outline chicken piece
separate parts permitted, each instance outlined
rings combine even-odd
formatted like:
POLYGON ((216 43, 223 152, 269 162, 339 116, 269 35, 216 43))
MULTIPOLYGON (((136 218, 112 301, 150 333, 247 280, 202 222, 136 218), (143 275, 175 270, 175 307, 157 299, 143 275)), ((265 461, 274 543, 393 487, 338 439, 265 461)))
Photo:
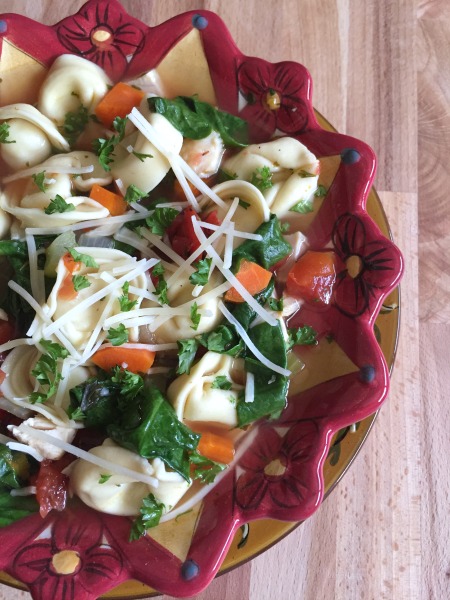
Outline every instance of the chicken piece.
POLYGON ((71 443, 75 436, 76 430, 73 428, 60 426, 55 424, 43 417, 37 416, 28 419, 18 426, 8 425, 8 429, 20 442, 28 445, 36 450, 45 458, 52 460, 58 460, 65 454, 64 450, 48 443, 31 437, 24 431, 22 426, 25 425, 34 429, 44 431, 48 434, 67 443, 71 443))

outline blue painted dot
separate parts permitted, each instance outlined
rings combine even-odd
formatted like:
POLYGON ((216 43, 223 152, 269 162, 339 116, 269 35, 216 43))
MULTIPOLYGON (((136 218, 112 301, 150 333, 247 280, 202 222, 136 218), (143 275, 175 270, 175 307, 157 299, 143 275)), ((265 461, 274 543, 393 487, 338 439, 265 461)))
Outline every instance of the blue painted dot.
POLYGON ((201 30, 205 29, 208 26, 208 22, 207 18, 199 14, 197 14, 192 17, 192 24, 196 29, 201 30))
POLYGON ((366 383, 370 383, 375 379, 375 375, 376 373, 375 368, 371 365, 364 365, 360 370, 360 380, 366 383))
POLYGON ((0 20, 0 34, 5 33, 7 30, 7 22, 3 20, 0 20))
POLYGON ((356 163, 360 160, 361 156, 359 152, 355 149, 351 148, 345 148, 341 153, 341 158, 344 164, 346 164, 350 165, 356 163))
POLYGON ((181 574, 184 580, 189 581, 195 578, 199 573, 199 567, 197 563, 191 559, 187 559, 183 564, 181 568, 181 574))

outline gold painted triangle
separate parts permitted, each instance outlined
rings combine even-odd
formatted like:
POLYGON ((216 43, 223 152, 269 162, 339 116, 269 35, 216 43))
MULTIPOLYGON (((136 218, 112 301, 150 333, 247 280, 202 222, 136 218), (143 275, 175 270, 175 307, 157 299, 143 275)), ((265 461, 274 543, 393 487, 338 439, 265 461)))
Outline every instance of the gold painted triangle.
POLYGON ((38 91, 45 76, 47 71, 45 67, 37 61, 13 45, 4 38, 3 41, 0 65, 0 106, 3 106, 19 102, 34 104, 37 100, 38 91))

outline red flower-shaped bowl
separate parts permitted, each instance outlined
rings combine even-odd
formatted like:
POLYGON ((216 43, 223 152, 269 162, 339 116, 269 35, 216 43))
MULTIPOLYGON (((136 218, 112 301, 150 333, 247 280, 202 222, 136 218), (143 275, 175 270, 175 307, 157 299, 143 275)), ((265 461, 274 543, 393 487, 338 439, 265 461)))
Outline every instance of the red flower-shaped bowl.
MULTIPOLYGON (((376 163, 374 153, 364 142, 336 133, 314 112, 311 101, 311 79, 305 67, 293 62, 271 63, 241 54, 218 15, 205 11, 184 13, 152 29, 126 13, 116 0, 90 0, 77 14, 49 27, 15 14, 0 15, 2 105, 20 101, 33 102, 40 82, 55 58, 62 53, 78 54, 102 66, 114 81, 133 79, 154 68, 172 96, 198 93, 201 98, 248 120, 252 142, 267 141, 274 135, 291 135, 306 145, 321 161, 320 183, 328 189, 325 198, 315 198, 314 212, 298 216, 295 225, 307 235, 312 250, 330 249, 334 251, 340 265, 333 303, 326 306, 305 304, 292 326, 308 323, 318 331, 320 341, 305 360, 315 366, 298 387, 292 385, 287 409, 277 421, 263 422, 252 430, 252 443, 238 464, 190 514, 160 526, 138 542, 128 543, 130 519, 100 514, 76 502, 62 513, 50 513, 46 520, 32 515, 0 531, 0 564, 4 581, 13 582, 8 576, 26 584, 35 600, 86 600, 95 598, 127 580, 136 579, 161 592, 188 597, 203 589, 217 573, 229 550, 236 530, 245 524, 241 548, 247 539, 249 522, 269 518, 289 522, 265 540, 260 530, 257 552, 318 509, 325 492, 347 466, 368 429, 373 415, 386 397, 389 384, 388 368, 374 330, 375 320, 386 297, 397 286, 402 272, 402 255, 378 227, 386 228, 385 219, 371 189, 376 163), (340 446, 351 424, 363 421, 363 435, 351 446, 343 465, 324 482, 324 469, 339 463, 340 446), (365 209, 369 197, 378 224, 365 209)), ((388 353, 393 361, 397 317, 389 325, 388 353)), ((119 594, 133 598, 143 590, 128 583, 119 594)), ((243 559, 234 553, 228 567, 243 559)), ((396 309, 395 299, 386 312, 396 309)))

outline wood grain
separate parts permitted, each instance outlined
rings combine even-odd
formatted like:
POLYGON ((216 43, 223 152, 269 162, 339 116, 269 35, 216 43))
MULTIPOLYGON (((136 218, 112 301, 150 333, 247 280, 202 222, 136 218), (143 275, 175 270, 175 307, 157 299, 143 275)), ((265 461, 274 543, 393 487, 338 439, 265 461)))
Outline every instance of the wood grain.
MULTIPOLYGON (((315 106, 343 132, 359 137, 373 146, 379 157, 377 185, 397 243, 405 254, 406 270, 402 286, 402 325, 399 349, 390 395, 366 443, 347 475, 315 515, 288 537, 251 562, 215 580, 196 600, 332 600, 444 600, 450 597, 449 439, 450 405, 448 399, 450 328, 450 212, 448 208, 450 135, 450 6, 447 0, 365 0, 251 0, 241 1, 123 0, 123 4, 133 15, 153 25, 184 10, 204 8, 215 11, 224 19, 239 47, 246 53, 274 61, 293 60, 304 63, 313 74, 315 106)), ((50 24, 77 10, 84 2, 75 0, 58 3, 47 0, 0 1, 0 12, 19 12, 50 24)), ((28 594, 0 586, 0 600, 26 600, 28 594)))

